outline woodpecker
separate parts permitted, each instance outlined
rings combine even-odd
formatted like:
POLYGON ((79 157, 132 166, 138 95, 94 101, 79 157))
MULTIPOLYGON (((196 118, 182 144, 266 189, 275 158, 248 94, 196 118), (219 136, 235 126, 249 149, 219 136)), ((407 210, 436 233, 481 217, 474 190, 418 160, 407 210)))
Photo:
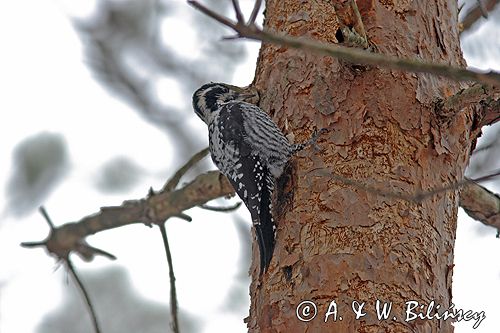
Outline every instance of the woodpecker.
POLYGON ((247 94, 241 88, 222 83, 207 83, 194 92, 192 101, 194 112, 208 125, 209 139, 209 148, 213 162, 222 173, 227 177, 237 193, 250 212, 259 248, 260 258, 260 274, 266 271, 270 263, 275 245, 275 234, 276 228, 272 213, 272 197, 275 181, 283 172, 285 165, 295 153, 314 143, 318 137, 324 130, 314 134, 308 142, 299 144, 291 144, 267 113, 255 105, 246 102, 251 95, 247 94))

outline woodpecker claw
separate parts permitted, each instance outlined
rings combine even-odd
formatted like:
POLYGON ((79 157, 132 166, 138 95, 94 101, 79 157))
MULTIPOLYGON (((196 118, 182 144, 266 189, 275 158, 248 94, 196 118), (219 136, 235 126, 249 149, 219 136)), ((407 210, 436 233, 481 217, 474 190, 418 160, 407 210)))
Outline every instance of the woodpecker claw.
POLYGON ((314 151, 319 151, 322 149, 317 145, 317 141, 319 137, 323 134, 328 132, 328 129, 324 128, 323 128, 318 131, 315 129, 313 134, 309 141, 308 142, 309 145, 314 146, 312 147, 316 150, 314 151))

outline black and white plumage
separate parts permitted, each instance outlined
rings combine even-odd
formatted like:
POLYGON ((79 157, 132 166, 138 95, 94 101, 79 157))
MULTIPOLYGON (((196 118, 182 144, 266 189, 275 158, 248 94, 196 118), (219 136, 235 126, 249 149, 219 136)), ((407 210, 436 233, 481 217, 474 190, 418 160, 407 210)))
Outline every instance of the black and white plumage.
POLYGON ((307 146, 310 142, 302 144, 291 144, 269 116, 261 109, 255 105, 245 102, 249 95, 245 95, 241 88, 220 83, 210 83, 202 86, 193 95, 193 107, 196 114, 207 124, 209 132, 209 146, 212 159, 215 164, 230 181, 236 192, 245 204, 250 212, 258 243, 260 254, 260 272, 267 270, 271 260, 275 243, 275 225, 272 214, 272 197, 275 179, 281 175, 286 164, 293 154, 307 146))

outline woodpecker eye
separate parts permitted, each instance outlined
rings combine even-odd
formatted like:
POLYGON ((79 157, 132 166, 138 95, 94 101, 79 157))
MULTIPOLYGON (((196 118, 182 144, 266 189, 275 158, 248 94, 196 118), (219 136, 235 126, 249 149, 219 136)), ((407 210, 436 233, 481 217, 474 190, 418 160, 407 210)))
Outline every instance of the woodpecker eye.
POLYGON ((209 110, 216 110, 218 107, 218 103, 217 103, 220 99, 221 96, 228 90, 222 87, 218 86, 209 90, 205 95, 205 99, 206 105, 209 110))
POLYGON ((210 83, 204 85, 197 90, 193 95, 193 108, 196 114, 205 122, 207 113, 213 112, 217 110, 220 103, 225 102, 228 100, 233 99, 235 93, 231 91, 228 87, 222 84, 214 83, 210 83))

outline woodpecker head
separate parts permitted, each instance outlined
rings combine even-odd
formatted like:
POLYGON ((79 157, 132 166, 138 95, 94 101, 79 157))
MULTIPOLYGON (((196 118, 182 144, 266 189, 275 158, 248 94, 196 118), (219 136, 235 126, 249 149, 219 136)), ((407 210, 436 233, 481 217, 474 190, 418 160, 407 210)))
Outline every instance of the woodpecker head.
POLYGON ((222 83, 208 83, 199 88, 193 95, 193 107, 196 114, 206 123, 211 113, 217 111, 221 105, 230 101, 245 101, 256 94, 249 94, 242 88, 222 83))

